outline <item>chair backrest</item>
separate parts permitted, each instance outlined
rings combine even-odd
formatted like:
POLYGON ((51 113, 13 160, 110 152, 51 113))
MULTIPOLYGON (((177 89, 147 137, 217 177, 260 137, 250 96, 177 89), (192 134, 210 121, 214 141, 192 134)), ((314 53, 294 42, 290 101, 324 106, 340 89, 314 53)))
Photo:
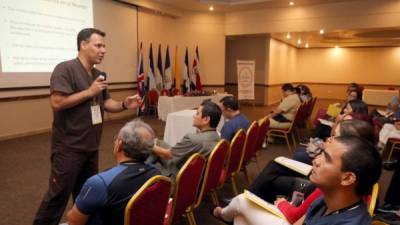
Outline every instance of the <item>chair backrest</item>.
POLYGON ((318 110, 315 117, 313 121, 314 126, 315 125, 319 124, 319 119, 323 119, 327 117, 327 109, 321 108, 319 109, 318 110))
POLYGON ((314 109, 317 99, 317 97, 313 97, 311 101, 311 103, 307 113, 307 118, 311 118, 312 113, 314 109))
POLYGON ((250 161, 256 151, 257 138, 258 130, 259 127, 257 121, 254 121, 250 126, 247 131, 245 144, 243 154, 240 165, 241 165, 242 168, 248 161, 250 161))
POLYGON ((257 136, 256 151, 257 151, 261 149, 262 147, 262 145, 266 137, 267 132, 268 132, 270 121, 268 117, 268 116, 265 117, 258 121, 259 127, 257 136))
POLYGON ((169 96, 169 90, 164 88, 164 89, 161 90, 161 96, 169 96))
POLYGON ((297 110, 294 120, 294 125, 296 125, 296 127, 301 127, 303 126, 305 121, 307 117, 309 102, 303 102, 299 107, 297 110))
POLYGON ((168 202, 172 184, 171 183, 170 179, 164 176, 158 175, 148 180, 132 197, 129 201, 125 209, 125 216, 124 225, 146 225, 163 224, 166 208, 168 202))
POLYGON ((179 95, 180 94, 180 90, 175 88, 173 88, 171 92, 172 96, 179 95))
POLYGON ((153 89, 151 89, 148 94, 149 99, 149 103, 152 105, 156 104, 158 102, 158 98, 159 96, 157 90, 153 89))
POLYGON ((240 168, 240 162, 243 154, 245 141, 246 139, 246 133, 243 129, 239 129, 233 138, 230 144, 230 148, 229 150, 227 164, 226 168, 223 172, 224 179, 220 181, 223 183, 227 179, 235 172, 239 172, 240 168))
POLYGON ((177 175, 175 184, 175 188, 173 196, 173 203, 171 212, 168 219, 169 221, 167 224, 173 223, 183 215, 188 208, 193 206, 195 203, 198 191, 200 186, 203 173, 206 163, 206 159, 198 153, 192 155, 181 168, 177 175))
POLYGON ((200 204, 204 195, 205 195, 212 189, 217 188, 221 172, 224 168, 224 164, 228 153, 229 148, 229 144, 224 138, 217 143, 207 160, 207 165, 204 173, 203 180, 201 186, 200 192, 198 194, 196 202, 194 207, 197 208, 200 204))
POLYGON ((368 207, 368 211, 372 218, 376 204, 379 192, 379 187, 378 183, 375 183, 373 187, 373 189, 371 195, 370 194, 366 200, 366 204, 370 207, 368 207))

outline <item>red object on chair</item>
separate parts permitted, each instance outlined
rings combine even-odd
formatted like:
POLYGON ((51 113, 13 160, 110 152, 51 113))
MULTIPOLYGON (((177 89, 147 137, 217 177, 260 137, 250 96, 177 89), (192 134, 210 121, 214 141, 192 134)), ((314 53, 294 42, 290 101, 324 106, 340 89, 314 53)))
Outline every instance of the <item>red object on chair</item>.
POLYGON ((247 172, 246 166, 251 162, 251 158, 254 156, 256 151, 257 137, 259 127, 257 121, 254 121, 250 126, 247 131, 245 144, 244 148, 244 152, 241 161, 240 166, 241 168, 244 172, 248 182, 250 185, 250 179, 247 172))
POLYGON ((166 209, 168 202, 171 189, 171 183, 170 179, 164 176, 157 175, 148 180, 132 197, 128 203, 125 209, 125 218, 124 225, 146 225, 163 224, 166 209))
POLYGON ((161 96, 169 96, 169 90, 165 89, 162 89, 161 92, 161 96))
MULTIPOLYGON (((197 208, 200 204, 204 196, 209 192, 211 193, 212 200, 215 206, 219 205, 219 203, 216 189, 217 189, 219 182, 220 174, 224 167, 224 163, 229 149, 229 143, 223 139, 218 142, 209 156, 207 162, 207 164, 203 178, 200 191, 198 194, 196 202, 194 208, 197 208)), ((195 220, 193 215, 193 224, 196 224, 195 220)))
POLYGON ((235 179, 237 174, 240 172, 240 162, 243 154, 245 141, 246 139, 246 134, 244 130, 240 129, 235 135, 232 140, 228 154, 227 163, 226 167, 221 171, 220 179, 219 184, 220 182, 219 187, 222 187, 224 183, 225 183, 227 179, 231 178, 233 192, 234 192, 235 196, 238 195, 238 191, 235 179))
POLYGON ((268 117, 269 116, 267 116, 262 119, 261 118, 261 123, 259 123, 259 127, 257 136, 256 151, 260 150, 262 147, 264 141, 266 137, 269 127, 270 121, 268 117))
POLYGON ((198 191, 200 186, 205 165, 206 165, 206 159, 198 153, 196 153, 190 157, 182 167, 177 175, 176 180, 175 187, 173 195, 173 201, 170 201, 168 209, 164 221, 164 225, 168 225, 174 223, 179 220, 184 213, 191 224, 193 216, 192 208, 195 203, 198 191))
POLYGON ((149 100, 149 107, 152 107, 154 109, 155 115, 156 117, 157 115, 158 99, 159 96, 157 90, 153 89, 151 89, 148 94, 149 100))

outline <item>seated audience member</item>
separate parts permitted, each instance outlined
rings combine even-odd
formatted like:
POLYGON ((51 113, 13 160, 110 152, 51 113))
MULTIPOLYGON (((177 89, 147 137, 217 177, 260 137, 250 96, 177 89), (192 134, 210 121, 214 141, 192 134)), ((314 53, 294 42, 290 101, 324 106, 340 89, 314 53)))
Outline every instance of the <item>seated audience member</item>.
POLYGON ((269 118, 270 118, 270 128, 289 128, 292 120, 293 120, 299 107, 301 103, 300 98, 296 93, 294 88, 291 84, 287 83, 281 87, 281 88, 283 96, 284 97, 278 107, 272 111, 269 118))
POLYGON ((200 132, 187 134, 174 146, 170 147, 164 142, 160 142, 160 144, 155 145, 153 149, 153 154, 146 162, 153 162, 158 161, 161 165, 161 171, 163 175, 175 177, 181 167, 192 154, 199 153, 204 156, 207 157, 220 139, 219 135, 216 131, 216 128, 220 120, 221 114, 221 110, 217 104, 210 101, 204 101, 197 110, 197 111, 193 118, 193 126, 197 128, 200 132), (153 159, 155 155, 156 159, 153 159))
POLYGON ((362 98, 363 86, 362 88, 359 84, 355 83, 350 83, 348 87, 347 88, 346 92, 348 96, 352 96, 356 99, 362 100, 362 98))
POLYGON ((234 136, 238 130, 242 129, 247 130, 250 124, 249 120, 239 111, 239 103, 237 99, 235 97, 231 96, 226 96, 220 100, 220 107, 225 120, 224 124, 221 130, 221 138, 231 141, 234 136))
MULTIPOLYGON (((266 201, 273 203, 277 195, 281 195, 290 196, 297 181, 297 177, 306 178, 301 174, 277 163, 272 159, 261 172, 253 181, 249 188, 250 191, 266 201)), ((346 136, 357 136, 365 139, 366 140, 374 140, 374 131, 372 126, 368 122, 359 120, 345 120, 338 124, 335 130, 333 137, 346 136)), ((313 159, 323 151, 323 146, 309 151, 300 149, 296 151, 293 158, 304 163, 311 164, 313 159)), ((307 197, 307 189, 304 197, 307 197)))
POLYGON ((366 104, 361 100, 357 99, 353 99, 353 100, 348 101, 343 109, 343 112, 336 117, 334 121, 335 122, 333 126, 332 127, 321 123, 316 126, 313 132, 314 132, 314 137, 317 137, 321 139, 324 139, 330 136, 332 131, 335 128, 336 124, 344 120, 355 119, 363 120, 367 121, 369 120, 368 113, 368 108, 366 104))
POLYGON ((296 92, 299 96, 301 100, 301 102, 303 102, 310 101, 312 98, 312 94, 308 86, 300 84, 295 87, 296 92))
POLYGON ((118 164, 117 166, 93 176, 88 179, 82 188, 76 200, 74 205, 67 215, 69 225, 98 224, 107 225, 105 224, 124 225, 124 213, 126 205, 130 199, 135 193, 147 180, 155 175, 161 174, 154 166, 145 164, 144 161, 152 150, 155 135, 151 127, 147 124, 139 120, 134 120, 126 124, 119 132, 114 142, 113 154, 118 164))
POLYGON ((391 121, 392 116, 396 113, 400 113, 400 100, 398 96, 394 96, 389 103, 388 102, 387 109, 384 111, 379 111, 376 109, 372 111, 371 116, 372 118, 376 120, 382 125, 386 123, 390 123, 391 121))
POLYGON ((386 144, 389 139, 391 138, 395 138, 400 139, 400 111, 399 111, 395 113, 391 119, 391 122, 393 123, 388 123, 384 124, 384 125, 380 131, 379 136, 379 141, 378 146, 379 148, 383 148, 386 144))
MULTIPOLYGON (((358 137, 352 136, 347 137, 337 137, 326 142, 324 151, 313 162, 313 170, 310 179, 319 189, 322 193, 323 197, 316 199, 309 208, 306 215, 293 224, 320 225, 360 225, 371 224, 371 218, 367 210, 366 204, 362 201, 362 197, 371 193, 373 185, 378 181, 381 173, 381 159, 379 153, 372 144, 358 137)), ((232 221, 236 224, 271 224, 276 225, 280 224, 285 225, 290 223, 275 216, 266 210, 251 202, 242 194, 233 199, 226 208, 216 207, 213 212, 214 216, 228 222, 232 221)))

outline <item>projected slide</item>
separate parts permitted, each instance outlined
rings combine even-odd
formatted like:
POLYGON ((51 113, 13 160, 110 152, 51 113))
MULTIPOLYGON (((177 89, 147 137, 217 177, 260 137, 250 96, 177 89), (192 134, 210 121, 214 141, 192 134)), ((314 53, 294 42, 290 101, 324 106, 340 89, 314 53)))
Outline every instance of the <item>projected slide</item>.
POLYGON ((1 72, 51 72, 56 64, 75 57, 77 53, 76 35, 82 28, 93 27, 93 15, 92 0, 0 0, 0 36, 1 72))

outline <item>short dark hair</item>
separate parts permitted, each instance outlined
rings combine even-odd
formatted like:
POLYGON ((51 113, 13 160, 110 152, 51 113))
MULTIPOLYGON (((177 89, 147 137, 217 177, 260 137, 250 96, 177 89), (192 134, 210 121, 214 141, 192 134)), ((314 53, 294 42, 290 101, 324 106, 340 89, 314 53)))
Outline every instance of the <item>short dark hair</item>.
POLYGON ((232 110, 237 111, 239 108, 239 103, 237 99, 233 96, 226 96, 224 97, 220 100, 220 101, 225 108, 230 108, 232 110))
POLYGON ((345 120, 339 123, 340 127, 339 126, 340 132, 340 136, 357 136, 365 139, 366 140, 372 142, 370 143, 374 143, 376 142, 374 129, 370 123, 366 121, 362 120, 354 119, 350 119, 352 120, 345 120))
POLYGON ((80 50, 80 43, 83 41, 87 41, 92 35, 93 34, 97 34, 103 37, 107 36, 106 35, 106 33, 98 29, 94 28, 85 28, 80 31, 77 36, 77 48, 79 52, 80 50))
POLYGON ((203 107, 202 110, 202 118, 209 116, 210 118, 210 126, 211 128, 215 128, 217 127, 221 117, 221 110, 219 106, 215 103, 209 100, 205 100, 207 101, 203 101, 201 105, 203 107))
POLYGON ((281 89, 284 91, 293 91, 291 92, 295 91, 295 90, 292 84, 288 83, 286 83, 282 85, 281 89))
POLYGON ((355 190, 357 195, 361 197, 370 194, 372 190, 374 184, 379 180, 381 173, 382 161, 380 155, 378 151, 372 143, 361 138, 356 136, 341 136, 334 139, 347 147, 347 151, 341 156, 342 162, 342 172, 353 172, 356 176, 356 183, 355 190))

